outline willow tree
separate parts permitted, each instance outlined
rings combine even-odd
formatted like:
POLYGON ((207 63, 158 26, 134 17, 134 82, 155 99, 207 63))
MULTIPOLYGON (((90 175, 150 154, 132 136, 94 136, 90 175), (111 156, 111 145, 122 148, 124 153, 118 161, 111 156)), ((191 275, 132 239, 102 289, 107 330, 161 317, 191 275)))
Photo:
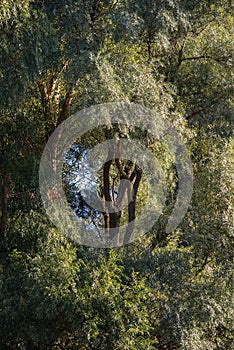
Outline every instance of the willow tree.
POLYGON ((0 76, 1 115, 0 123, 1 145, 1 242, 3 246, 0 263, 0 344, 3 349, 140 349, 213 350, 233 348, 233 181, 233 134, 232 67, 233 17, 231 3, 227 1, 124 1, 75 0, 71 1, 3 1, 0 6, 1 49, 0 76), (50 223, 43 210, 38 187, 38 166, 43 149, 50 135, 62 121, 77 111, 96 104, 117 101, 135 102, 153 108, 163 118, 167 118, 181 135, 190 152, 194 168, 194 194, 187 214, 177 229, 169 234, 164 230, 177 196, 177 176, 172 158, 159 141, 150 139, 142 130, 117 129, 115 125, 88 133, 68 150, 64 165, 68 199, 79 217, 89 220, 96 214, 95 222, 107 228, 120 225, 138 215, 147 197, 146 179, 137 165, 114 156, 111 162, 105 162, 99 175, 100 195, 113 202, 118 196, 118 180, 129 177, 135 187, 135 196, 132 207, 114 215, 90 209, 72 181, 72 171, 76 171, 74 163, 96 144, 114 136, 138 138, 158 157, 167 175, 168 199, 163 214, 150 232, 133 244, 125 246, 115 252, 82 247, 71 242, 50 223))

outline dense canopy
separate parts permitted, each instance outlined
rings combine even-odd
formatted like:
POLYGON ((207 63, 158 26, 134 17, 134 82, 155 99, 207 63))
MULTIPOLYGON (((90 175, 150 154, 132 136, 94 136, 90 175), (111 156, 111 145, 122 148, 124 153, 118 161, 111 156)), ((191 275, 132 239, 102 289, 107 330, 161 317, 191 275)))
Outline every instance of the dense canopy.
POLYGON ((234 197, 233 79, 233 7, 231 1, 223 0, 103 0, 55 0, 5 0, 0 3, 0 180, 0 349, 8 350, 92 350, 221 350, 234 349, 234 222, 233 217, 234 197), (116 183, 129 172, 135 191, 135 196, 127 209, 116 215, 97 212, 88 206, 74 180, 83 156, 95 145, 114 136, 140 141, 158 157, 166 176, 167 198, 163 213, 149 232, 129 245, 128 238, 122 247, 101 249, 79 245, 59 231, 47 217, 41 200, 39 186, 39 164, 43 150, 50 136, 59 124, 77 111, 98 104, 121 101, 143 105, 150 108, 176 128, 187 148, 193 164, 194 182, 193 196, 186 215, 177 228, 168 234, 166 227, 178 193, 178 179, 173 159, 161 141, 153 139, 144 130, 118 125, 102 127, 87 133, 68 149, 64 161, 64 185, 69 203, 79 217, 98 226, 115 227, 136 218, 147 199, 147 178, 138 165, 124 159, 111 163, 106 162, 97 178, 97 185, 104 200, 114 201, 118 192, 114 186, 110 197, 111 186, 104 176, 116 179, 116 183))

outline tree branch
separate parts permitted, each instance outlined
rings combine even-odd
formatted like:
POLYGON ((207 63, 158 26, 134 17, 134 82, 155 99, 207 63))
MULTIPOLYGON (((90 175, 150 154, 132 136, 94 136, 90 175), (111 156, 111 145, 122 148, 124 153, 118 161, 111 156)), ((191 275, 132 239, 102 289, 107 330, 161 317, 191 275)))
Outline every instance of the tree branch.
POLYGON ((189 121, 194 117, 200 114, 200 113, 205 111, 205 108, 201 108, 203 109, 200 109, 197 111, 192 112, 191 114, 186 116, 186 120, 189 121))

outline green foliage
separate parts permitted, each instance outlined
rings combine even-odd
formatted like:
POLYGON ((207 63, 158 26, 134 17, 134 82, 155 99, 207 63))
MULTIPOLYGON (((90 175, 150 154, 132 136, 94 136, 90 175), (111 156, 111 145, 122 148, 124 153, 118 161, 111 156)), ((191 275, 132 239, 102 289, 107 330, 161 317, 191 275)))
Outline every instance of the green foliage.
POLYGON ((37 9, 37 4, 31 1, 12 1, 8 0, 2 2, 0 6, 0 22, 1 36, 0 55, 1 59, 0 66, 0 98, 1 108, 7 108, 10 106, 18 107, 19 98, 23 97, 25 89, 40 75, 44 73, 48 67, 55 65, 57 63, 56 58, 59 54, 55 32, 51 23, 49 22, 45 13, 37 9))
MULTIPOLYGON (((1 181, 0 302, 0 348, 26 350, 97 350, 142 350, 219 350, 234 349, 233 258, 234 245, 233 196, 233 174, 234 164, 232 78, 233 9, 229 1, 187 1, 183 0, 153 1, 98 0, 46 1, 7 1, 0 3, 0 28, 1 32, 0 55, 0 165, 1 181), (76 246, 53 227, 42 208, 38 186, 38 167, 42 151, 48 138, 57 125, 72 113, 95 104, 113 101, 125 101, 141 103, 156 110, 163 118, 167 118, 180 133, 190 152, 194 171, 194 193, 188 212, 179 227, 171 234, 166 233, 165 228, 177 195, 177 179, 172 158, 162 143, 152 139, 141 130, 115 125, 108 130, 113 137, 117 131, 130 139, 140 139, 157 156, 165 171, 168 191, 167 205, 163 214, 150 232, 133 244, 114 250, 105 250, 76 246)), ((80 142, 81 152, 105 140, 105 130, 101 128, 84 136, 80 142)), ((139 192, 140 207, 147 199, 146 185, 143 179, 139 192)))

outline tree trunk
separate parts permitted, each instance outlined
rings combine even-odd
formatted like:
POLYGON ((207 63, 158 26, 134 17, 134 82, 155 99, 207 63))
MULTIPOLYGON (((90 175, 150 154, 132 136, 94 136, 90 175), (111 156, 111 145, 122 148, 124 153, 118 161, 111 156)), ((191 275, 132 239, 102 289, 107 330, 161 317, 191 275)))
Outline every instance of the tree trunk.
POLYGON ((142 170, 138 168, 139 169, 135 169, 135 171, 130 178, 131 181, 133 181, 135 177, 135 180, 133 186, 133 191, 131 201, 129 201, 128 210, 128 223, 130 224, 127 229, 124 239, 124 244, 126 244, 130 243, 132 234, 134 229, 134 221, 136 217, 136 202, 137 194, 140 183, 142 176, 142 170))

